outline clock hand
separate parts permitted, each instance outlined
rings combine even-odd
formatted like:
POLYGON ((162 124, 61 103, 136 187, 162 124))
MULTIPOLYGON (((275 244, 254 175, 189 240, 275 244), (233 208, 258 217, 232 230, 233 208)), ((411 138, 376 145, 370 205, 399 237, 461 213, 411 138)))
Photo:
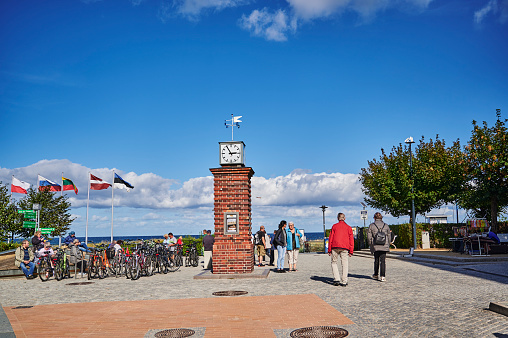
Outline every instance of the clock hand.
POLYGON ((226 148, 228 151, 231 156, 232 154, 232 153, 227 145, 226 148))

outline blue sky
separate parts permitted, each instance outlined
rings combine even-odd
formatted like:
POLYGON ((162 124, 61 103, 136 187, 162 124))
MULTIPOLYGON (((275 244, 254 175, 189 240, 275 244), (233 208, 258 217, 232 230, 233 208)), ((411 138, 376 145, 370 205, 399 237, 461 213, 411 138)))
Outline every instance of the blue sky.
MULTIPOLYGON (((195 233, 204 228, 212 228, 212 182, 209 169, 218 166, 218 141, 230 141, 231 131, 223 126, 231 114, 243 115, 241 127, 235 131, 235 140, 245 141, 247 165, 254 168, 253 190, 254 198, 253 227, 263 224, 270 230, 282 219, 291 220, 308 231, 322 230, 320 204, 330 205, 327 221, 331 225, 337 212, 345 210, 350 225, 360 225, 359 213, 362 196, 356 176, 369 161, 410 136, 432 138, 437 134, 450 143, 458 137, 464 144, 470 135, 472 119, 494 123, 496 108, 508 109, 508 0, 454 1, 422 0, 373 1, 361 0, 298 0, 256 1, 242 0, 24 1, 3 0, 0 5, 0 180, 9 183, 11 175, 35 185, 37 173, 56 181, 62 171, 78 185, 80 193, 71 197, 77 233, 84 231, 87 171, 111 182, 112 168, 136 187, 132 192, 115 192, 115 233, 121 235, 149 235, 161 233, 195 233)), ((108 235, 110 223, 110 190, 91 194, 90 235, 108 235)))

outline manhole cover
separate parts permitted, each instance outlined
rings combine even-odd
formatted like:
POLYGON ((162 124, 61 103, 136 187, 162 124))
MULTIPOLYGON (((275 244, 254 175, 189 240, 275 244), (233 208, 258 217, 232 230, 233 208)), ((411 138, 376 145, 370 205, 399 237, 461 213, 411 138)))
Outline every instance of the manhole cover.
POLYGON ((326 326, 315 326, 313 327, 301 328, 291 332, 290 337, 314 337, 318 338, 339 337, 344 337, 348 336, 348 331, 344 329, 336 327, 326 326))
POLYGON ((246 291, 218 291, 220 292, 216 292, 212 293, 212 295, 219 296, 235 296, 248 294, 248 292, 246 291))
POLYGON ((16 307, 12 308, 14 309, 22 309, 31 308, 34 306, 18 306, 16 307))
POLYGON ((85 285, 92 284, 95 282, 91 282, 90 281, 86 282, 78 282, 68 283, 65 285, 85 285))
POLYGON ((168 329, 160 331, 156 333, 155 332, 155 337, 175 337, 173 338, 182 337, 188 337, 194 335, 195 331, 190 329, 183 329, 179 328, 181 329, 168 329))

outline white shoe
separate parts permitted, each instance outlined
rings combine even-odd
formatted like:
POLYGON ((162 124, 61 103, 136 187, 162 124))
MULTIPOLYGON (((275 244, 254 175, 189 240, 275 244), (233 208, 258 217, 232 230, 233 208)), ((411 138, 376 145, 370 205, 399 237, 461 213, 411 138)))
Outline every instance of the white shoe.
POLYGON ((378 275, 372 275, 372 277, 374 280, 378 280, 378 275))
POLYGON ((384 282, 386 282, 386 278, 385 277, 381 277, 379 280, 379 281, 384 282))

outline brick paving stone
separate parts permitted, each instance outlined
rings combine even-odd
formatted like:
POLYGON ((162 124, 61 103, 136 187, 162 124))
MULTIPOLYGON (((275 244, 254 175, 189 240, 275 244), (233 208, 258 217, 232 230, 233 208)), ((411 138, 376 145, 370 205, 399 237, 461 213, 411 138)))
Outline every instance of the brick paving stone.
MULTIPOLYGON (((195 299, 216 298, 211 293, 216 291, 239 290, 248 291, 248 295, 230 299, 245 299, 253 296, 288 295, 293 296, 314 294, 353 322, 342 327, 349 331, 351 337, 499 337, 508 334, 508 317, 486 310, 491 302, 508 302, 508 262, 444 265, 395 259, 387 259, 387 282, 383 283, 370 279, 373 272, 373 258, 364 256, 354 256, 350 258, 349 285, 345 287, 333 287, 330 259, 326 254, 299 254, 298 272, 280 274, 272 273, 265 279, 194 280, 193 276, 203 271, 198 268, 184 268, 174 273, 140 278, 137 282, 121 278, 109 278, 94 281, 92 285, 68 286, 73 279, 59 282, 52 280, 44 283, 39 280, 13 279, 0 279, 0 301, 7 314, 14 306, 119 301, 174 299, 195 299), (378 294, 383 294, 380 300, 378 294)), ((300 321, 292 322, 283 311, 278 311, 274 308, 267 308, 262 316, 279 316, 286 328, 274 326, 270 328, 276 337, 287 337, 292 330, 303 327, 300 321)), ((302 302, 294 306, 292 311, 302 318, 309 316, 305 308, 309 305, 302 302)), ((212 313, 208 321, 191 327, 208 327, 218 317, 212 313)), ((167 328, 166 323, 148 329, 167 328)), ((19 329, 19 324, 11 322, 14 331, 19 329)), ((242 330, 242 326, 234 326, 234 330, 242 330)), ((190 312, 180 316, 193 316, 190 312)), ((212 333, 207 328, 205 336, 212 333)), ((245 318, 236 321, 245 323, 245 318)))

